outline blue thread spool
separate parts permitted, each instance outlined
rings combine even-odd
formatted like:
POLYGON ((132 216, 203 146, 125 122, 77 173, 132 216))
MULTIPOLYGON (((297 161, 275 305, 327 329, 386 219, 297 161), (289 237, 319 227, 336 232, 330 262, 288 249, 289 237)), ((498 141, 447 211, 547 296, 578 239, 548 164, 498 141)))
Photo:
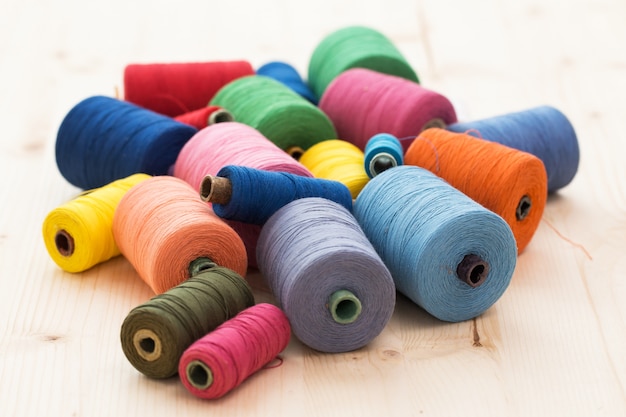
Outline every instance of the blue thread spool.
POLYGON ((552 106, 539 106, 528 110, 510 113, 475 121, 451 124, 446 128, 452 132, 465 133, 530 153, 542 160, 546 169, 548 180, 548 191, 553 192, 568 185, 574 177, 577 171, 580 157, 577 137, 573 126, 564 114, 552 106))
POLYGON ((127 102, 103 96, 94 96, 83 100, 74 106, 65 117, 58 130, 55 149, 57 166, 64 178, 77 187, 84 189, 97 188, 139 172, 152 175, 166 175, 170 167, 175 161, 183 145, 197 132, 195 128, 127 102))
POLYGON ((382 133, 372 136, 368 141, 364 150, 364 167, 367 175, 371 178, 390 168, 403 164, 403 148, 401 142, 393 135, 385 133, 382 133))
POLYGON ((419 167, 404 165, 387 170, 373 178, 364 188, 355 201, 353 212, 363 230, 391 272, 398 290, 432 315, 443 321, 456 322, 467 320, 482 314, 499 299, 509 285, 516 263, 517 252, 515 239, 509 226, 501 217, 483 207, 432 173, 419 167))
POLYGON ((264 225, 258 240, 257 257, 259 269, 279 304, 289 319, 294 335, 307 346, 322 352, 345 352, 364 347, 381 332, 391 317, 395 306, 395 287, 390 273, 364 234, 353 215, 341 205, 324 198, 312 197, 294 200, 277 211, 264 225))
POLYGON ((264 224, 271 215, 290 202, 297 199, 309 197, 322 197, 336 202, 350 211, 352 210, 352 197, 349 189, 343 184, 337 181, 305 177, 285 172, 273 172, 242 166, 228 165, 221 168, 215 177, 208 175, 203 179, 200 189, 201 198, 212 203, 214 212, 223 219, 233 220, 260 225, 264 224))
POLYGON ((257 75, 263 75, 274 79, 282 83, 316 106, 319 101, 309 86, 302 78, 296 69, 288 63, 277 61, 273 61, 265 64, 260 67, 256 70, 257 75))

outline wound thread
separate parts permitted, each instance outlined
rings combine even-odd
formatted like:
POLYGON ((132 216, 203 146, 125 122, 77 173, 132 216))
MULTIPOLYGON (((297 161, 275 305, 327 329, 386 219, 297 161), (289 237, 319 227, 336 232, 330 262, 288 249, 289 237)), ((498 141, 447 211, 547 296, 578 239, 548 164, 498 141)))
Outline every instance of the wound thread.
POLYGON ((234 121, 233 115, 228 111, 218 106, 205 106, 205 107, 189 112, 185 113, 174 118, 176 121, 190 125, 199 130, 216 123, 220 123, 234 121))
POLYGON ((302 342, 313 349, 324 352, 345 352, 364 347, 380 333, 390 318, 395 305, 395 288, 390 273, 362 231, 353 215, 344 207, 332 201, 317 196, 292 201, 278 210, 263 226, 257 246, 257 256, 259 269, 276 299, 290 321, 294 335, 302 342))
POLYGON ((213 213, 212 209, 201 200, 197 192, 186 183, 178 178, 166 176, 150 178, 130 190, 119 203, 113 219, 113 234, 121 252, 133 266, 138 274, 155 293, 162 293, 176 286, 190 277, 190 270, 209 268, 211 263, 226 267, 241 275, 245 275, 247 268, 247 257, 244 245, 239 235, 221 219, 213 213))
POLYGON ((402 144, 395 136, 384 133, 380 133, 371 137, 366 144, 364 152, 364 167, 369 179, 386 170, 403 164, 404 153, 402 144))
POLYGON ((176 375, 180 359, 186 349, 194 342, 243 310, 254 305, 254 298, 251 288, 242 276, 229 269, 217 266, 190 278, 165 292, 132 309, 123 321, 120 332, 121 343, 124 354, 133 367, 146 376, 153 378, 168 378, 176 375))
POLYGON ((220 217, 224 219, 259 225, 263 225, 272 214, 285 205, 297 199, 309 197, 321 197, 337 202, 350 211, 352 210, 352 197, 349 189, 341 182, 315 178, 311 178, 283 172, 273 172, 232 165, 228 165, 220 169, 215 177, 211 176, 206 177, 201 186, 201 197, 206 201, 211 201, 214 212, 220 217), (230 183, 230 197, 226 202, 223 196, 228 192, 219 192, 230 183), (217 184, 218 193, 214 194, 214 188, 217 184))
POLYGON ((320 178, 330 180, 337 181, 345 185, 350 191, 352 198, 356 198, 369 179, 364 167, 364 154, 359 148, 349 142, 338 139, 332 139, 323 141, 313 146, 303 153, 299 160, 312 174, 316 178, 320 178))
POLYGON ((113 182, 102 187, 83 194, 49 212, 44 220, 42 227, 42 233, 47 252, 53 261, 62 269, 68 272, 76 273, 85 271, 120 254, 119 249, 114 239, 112 228, 114 212, 120 201, 127 191, 137 184, 151 177, 146 174, 135 174, 113 182))
POLYGON ((228 109, 238 121, 256 129, 283 150, 296 146, 305 150, 319 141, 336 137, 336 131, 330 119, 317 107, 280 82, 267 76, 255 75, 241 78, 233 81, 222 88, 211 101, 210 105, 217 105, 228 109))
MULTIPOLYGON (((339 138, 353 143, 363 151, 369 139, 382 132, 393 135, 398 138, 414 137, 433 124, 444 126, 456 122, 457 118, 454 107, 448 98, 441 94, 423 87, 418 83, 399 77, 361 68, 353 68, 342 73, 330 83, 319 102, 320 109, 326 113, 335 126, 339 138)), ((411 144, 407 141, 403 141, 404 150, 411 144)))
POLYGON ((423 167, 443 178, 449 183, 485 207, 501 216, 509 225, 517 241, 518 253, 522 253, 531 240, 540 222, 547 199, 547 177, 544 165, 540 159, 531 154, 494 142, 484 140, 465 134, 451 132, 443 129, 431 128, 421 133, 412 143, 404 156, 405 164, 423 167))
POLYGON ((364 26, 347 26, 332 32, 325 36, 315 48, 311 56, 308 68, 308 80, 317 97, 322 97, 329 84, 342 73, 352 68, 364 68, 386 74, 398 76, 415 82, 419 81, 417 75, 404 56, 385 34, 373 28, 364 26))
POLYGON ((167 116, 174 117, 205 107, 221 87, 238 78, 254 74, 254 69, 248 61, 241 60, 237 61, 189 62, 130 64, 124 68, 124 99, 139 106, 167 116))
POLYGON ((428 170, 415 166, 403 165, 383 172, 370 180, 356 199, 353 212, 364 232, 389 270, 399 291, 436 318, 444 321, 458 322, 474 318, 489 309, 502 295, 509 285, 515 268, 517 256, 515 239, 509 226, 500 216, 482 206, 428 170))
POLYGON ((63 119, 58 131, 55 145, 56 161, 59 171, 68 182, 82 189, 92 189, 101 187, 114 181, 138 173, 153 175, 165 175, 176 159, 183 145, 197 132, 195 128, 127 102, 103 96, 94 96, 85 99, 74 106, 63 119))
POLYGON ((194 396, 205 399, 216 399, 222 397, 240 385, 247 379, 268 364, 287 347, 291 334, 289 322, 282 310, 272 304, 259 303, 244 310, 195 342, 183 353, 179 363, 179 376, 186 389, 194 396))

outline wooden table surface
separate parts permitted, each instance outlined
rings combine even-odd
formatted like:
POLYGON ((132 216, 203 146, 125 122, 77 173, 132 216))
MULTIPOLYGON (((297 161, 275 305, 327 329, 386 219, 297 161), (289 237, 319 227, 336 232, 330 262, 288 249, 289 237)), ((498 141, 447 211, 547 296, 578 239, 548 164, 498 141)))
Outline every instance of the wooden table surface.
MULTIPOLYGON (((158 1, 136 0, 83 1, 3 0, 0 16, 0 171, 1 175, 0 238, 0 416, 363 416, 625 416, 626 412, 626 183, 624 120, 626 116, 626 3, 622 0, 418 1, 318 0, 312 3, 279 1, 158 1), (565 112, 577 131, 582 159, 574 181, 549 199, 537 233, 519 260, 510 287, 493 307, 477 319, 459 323, 441 323, 401 296, 389 325, 367 348, 343 354, 318 354, 292 338, 280 367, 259 372, 227 396, 217 401, 201 401, 187 392, 178 379, 152 381, 135 370, 124 357, 119 340, 120 325, 129 310, 153 295, 124 258, 119 257, 79 274, 64 273, 48 257, 40 231, 45 215, 80 192, 58 173, 54 153, 55 135, 63 117, 76 102, 96 94, 114 96, 121 88, 123 67, 130 63, 248 59, 255 67, 274 59, 288 61, 304 74, 314 47, 329 32, 354 23, 375 27, 392 39, 418 73, 423 85, 450 97, 463 121, 549 104, 565 112)), ((257 300, 272 300, 271 295, 257 289, 257 300)))

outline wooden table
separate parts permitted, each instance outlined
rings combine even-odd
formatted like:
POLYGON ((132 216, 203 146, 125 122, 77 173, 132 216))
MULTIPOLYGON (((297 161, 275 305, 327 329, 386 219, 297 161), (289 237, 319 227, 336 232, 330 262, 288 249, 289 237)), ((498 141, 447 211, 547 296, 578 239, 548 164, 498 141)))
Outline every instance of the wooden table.
MULTIPOLYGON (((1 204, 0 209, 0 416, 291 416, 454 416, 626 416, 626 184, 624 119, 626 115, 626 2, 616 0, 542 1, 355 1, 319 0, 314 2, 256 1, 71 1, 4 0, 0 17, 0 129, 1 204), (95 94, 114 96, 120 90, 123 67, 130 63, 248 59, 255 67, 274 59, 289 61, 304 74, 313 49, 326 33, 351 24, 370 25, 390 37, 417 71, 423 85, 450 97, 464 121, 548 104, 563 110, 577 130, 582 160, 574 181, 549 199, 543 219, 528 249, 520 256, 511 286, 495 306, 477 319, 455 324, 439 322, 401 296, 392 320, 379 337, 364 349, 344 354, 317 354, 294 339, 283 354, 283 366, 259 372, 220 401, 202 401, 190 395, 176 378, 158 382, 142 376, 124 359, 119 340, 120 324, 129 310, 153 295, 124 258, 119 257, 78 275, 64 272, 53 263, 44 248, 40 227, 46 214, 78 193, 57 171, 54 152, 56 132, 63 117, 76 102, 95 94)), ((272 300, 269 294, 258 291, 258 300, 272 300)))

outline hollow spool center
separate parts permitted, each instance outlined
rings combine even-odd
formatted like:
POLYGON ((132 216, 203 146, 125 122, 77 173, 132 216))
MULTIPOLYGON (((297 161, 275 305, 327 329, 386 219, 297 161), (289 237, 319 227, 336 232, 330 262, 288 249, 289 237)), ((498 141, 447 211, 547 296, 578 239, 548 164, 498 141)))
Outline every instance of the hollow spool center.
POLYGON ((516 219, 519 221, 523 220, 529 215, 531 208, 532 204, 532 200, 531 199, 528 195, 524 195, 520 200, 517 206, 516 211, 516 219))
POLYGON ((205 271, 213 268, 217 266, 215 262, 209 258, 205 257, 200 257, 190 262, 189 267, 189 275, 194 276, 199 274, 205 271))
POLYGON ((191 385, 195 388, 200 390, 204 390, 208 388, 212 385, 213 381, 213 375, 212 371, 204 362, 197 360, 193 360, 187 365, 186 369, 186 373, 187 379, 191 385))
POLYGON ((464 257, 457 267, 457 277, 472 287, 478 287, 484 283, 489 273, 489 264, 479 256, 474 254, 469 254, 464 257))
POLYGON ((147 329, 139 329, 133 336, 133 345, 138 355, 145 360, 151 362, 160 358, 162 351, 162 346, 160 338, 151 330, 147 329))
POLYGON ((57 232, 54 239, 55 245, 58 251, 61 255, 66 257, 70 256, 74 253, 75 247, 74 239, 66 230, 62 229, 57 232))
POLYGON ((203 201, 219 204, 227 204, 230 200, 232 196, 232 186, 231 181, 227 178, 208 175, 203 178, 200 187, 200 196, 203 201))
POLYGON ((358 297, 348 290, 338 290, 330 296, 328 307, 334 321, 340 324, 349 324, 357 320, 362 310, 362 306, 358 297))

